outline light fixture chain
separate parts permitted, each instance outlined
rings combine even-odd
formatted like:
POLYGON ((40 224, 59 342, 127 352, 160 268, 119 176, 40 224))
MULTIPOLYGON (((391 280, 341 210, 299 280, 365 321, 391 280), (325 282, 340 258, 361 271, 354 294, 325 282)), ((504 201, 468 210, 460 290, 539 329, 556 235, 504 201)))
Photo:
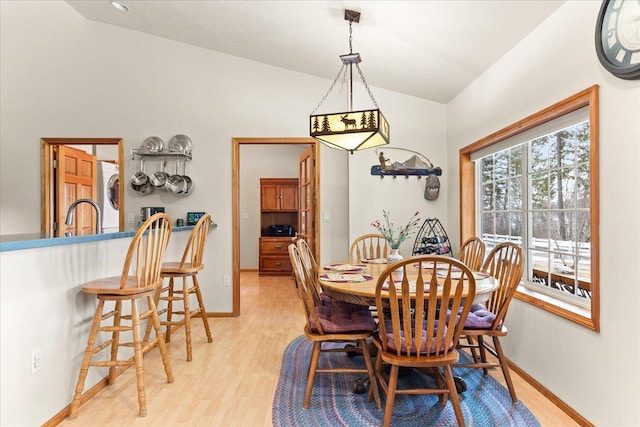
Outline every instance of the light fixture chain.
POLYGON ((378 110, 380 108, 379 107, 370 89, 362 72, 360 68, 358 63, 355 63, 356 67, 363 83, 373 103, 378 110))
POLYGON ((353 53, 352 44, 352 25, 353 21, 351 20, 349 20, 349 53, 351 54, 353 53))
POLYGON ((321 106, 333 89, 346 67, 347 66, 343 63, 339 71, 329 89, 321 100, 314 109, 311 114, 313 116, 320 106, 321 106))

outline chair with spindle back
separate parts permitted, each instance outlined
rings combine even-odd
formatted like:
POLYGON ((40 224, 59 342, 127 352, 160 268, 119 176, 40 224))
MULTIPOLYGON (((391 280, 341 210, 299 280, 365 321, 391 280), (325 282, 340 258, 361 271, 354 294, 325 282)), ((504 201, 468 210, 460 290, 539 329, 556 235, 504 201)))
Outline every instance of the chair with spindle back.
POLYGON ((522 248, 512 242, 504 242, 499 244, 490 252, 480 270, 499 280, 499 287, 492 294, 486 305, 480 304, 474 304, 464 326, 462 335, 469 338, 469 344, 459 344, 459 348, 470 348, 474 359, 474 363, 455 365, 462 367, 482 368, 486 376, 488 367, 497 367, 501 368, 513 402, 517 402, 517 396, 510 375, 507 361, 500 343, 499 337, 506 336, 508 331, 504 323, 509 305, 522 278, 524 257, 522 248), (486 355, 487 350, 497 358, 497 362, 488 361, 486 355), (484 341, 484 336, 493 338, 493 348, 484 341), (476 358, 475 349, 480 351, 480 360, 476 358), (477 339, 477 343, 473 343, 472 338, 477 339))
POLYGON ((163 283, 160 275, 163 258, 171 233, 171 220, 168 215, 160 213, 152 216, 143 223, 134 236, 125 259, 121 276, 99 279, 86 283, 81 287, 84 293, 97 295, 98 303, 80 369, 78 380, 70 407, 70 418, 75 418, 82 402, 82 394, 89 367, 109 367, 108 384, 113 384, 119 372, 118 368, 124 366, 135 366, 138 393, 139 415, 144 417, 147 413, 143 361, 145 352, 158 344, 168 383, 173 382, 173 376, 154 300, 155 291, 163 283), (140 321, 148 320, 155 332, 155 337, 152 341, 141 340, 140 321), (94 361, 94 357, 110 346, 109 361, 94 361), (100 332, 111 335, 109 339, 103 343, 96 343, 100 332), (138 300, 146 300, 146 310, 139 313, 138 300), (120 347, 128 347, 133 349, 133 358, 129 352, 121 355, 120 347), (130 315, 123 311, 123 302, 130 302, 130 315), (123 341, 130 333, 131 341, 123 341), (112 322, 102 323, 111 318, 112 322))
POLYGON ((350 247, 350 262, 360 262, 363 260, 370 259, 387 258, 388 253, 390 253, 390 248, 388 242, 384 236, 380 234, 366 234, 361 236, 360 236, 353 241, 350 247))
POLYGON ((208 343, 212 343, 212 337, 204 304, 197 276, 204 267, 203 256, 205 244, 211 225, 211 214, 206 214, 198 220, 191 233, 180 261, 169 261, 162 264, 161 277, 170 279, 168 285, 158 289, 156 296, 156 303, 163 301, 167 303, 166 307, 157 311, 159 315, 166 313, 166 321, 161 321, 161 324, 166 326, 165 335, 165 342, 170 343, 172 330, 184 324, 185 332, 187 361, 192 361, 191 326, 191 320, 196 314, 202 318, 208 343), (196 296, 197 308, 191 309, 190 299, 192 295, 196 296), (173 280, 181 277, 181 285, 177 285, 173 280), (182 316, 179 320, 175 320, 175 315, 182 316), (190 287, 187 278, 192 278, 190 287))
POLYGON ((379 320, 379 332, 374 337, 374 343, 378 349, 375 364, 376 377, 387 396, 383 421, 383 426, 390 426, 396 394, 439 394, 442 400, 448 397, 452 404, 458 425, 464 426, 464 419, 451 367, 458 361, 459 355, 456 348, 466 318, 470 310, 475 292, 475 280, 473 274, 462 262, 446 256, 427 255, 412 257, 395 263, 384 270, 378 278, 375 297, 379 320), (435 389, 426 383, 423 388, 398 389, 398 375, 400 367, 428 369, 437 381, 435 389), (407 268, 415 264, 418 270, 417 275, 409 275, 407 268), (388 379, 382 368, 383 364, 391 365, 388 379), (458 316, 449 316, 450 312, 460 313, 458 316), (402 272, 400 280, 397 272, 398 268, 402 272))
POLYGON ((485 251, 485 244, 479 237, 471 237, 464 242, 457 253, 456 258, 461 261, 473 271, 478 271, 480 268, 484 259, 485 251))
POLYGON ((304 409, 308 408, 310 401, 316 374, 321 373, 367 373, 370 383, 368 401, 375 400, 377 409, 381 409, 381 405, 372 362, 369 352, 367 342, 377 327, 367 307, 348 304, 321 298, 315 284, 309 280, 310 272, 306 271, 305 264, 296 244, 291 244, 288 249, 291 261, 298 285, 299 294, 303 303, 306 319, 306 323, 304 329, 305 337, 314 344, 309 365, 307 382, 303 404, 304 409), (323 344, 332 343, 346 343, 355 343, 351 351, 361 353, 365 364, 365 368, 340 366, 332 366, 319 367, 320 353, 344 353, 344 349, 336 347, 328 347, 322 348, 323 344))

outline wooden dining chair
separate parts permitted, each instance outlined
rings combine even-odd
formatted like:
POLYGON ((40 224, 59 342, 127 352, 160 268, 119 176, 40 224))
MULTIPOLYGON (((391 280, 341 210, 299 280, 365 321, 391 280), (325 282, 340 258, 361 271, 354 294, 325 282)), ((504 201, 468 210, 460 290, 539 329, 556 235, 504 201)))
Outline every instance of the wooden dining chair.
POLYGON ((303 238, 298 238, 295 242, 297 248, 301 257, 302 262, 305 270, 309 275, 319 293, 322 291, 317 279, 319 272, 319 268, 315 258, 307 242, 303 238))
POLYGON ((370 385, 368 401, 375 400, 377 409, 381 409, 381 404, 373 367, 366 339, 370 339, 377 326, 367 307, 341 303, 337 301, 322 299, 314 284, 308 280, 310 272, 305 272, 305 265, 296 244, 291 244, 288 248, 292 265, 298 282, 299 295, 302 301, 306 318, 306 323, 304 329, 305 337, 314 344, 309 364, 308 375, 303 404, 303 408, 308 409, 310 402, 316 373, 367 373, 370 385), (319 367, 320 353, 341 353, 344 357, 345 349, 335 346, 322 346, 330 343, 352 343, 351 352, 357 352, 362 355, 365 367, 361 368, 357 367, 335 366, 335 360, 330 365, 319 367))
POLYGON ((361 236, 360 236, 353 241, 350 247, 350 262, 360 262, 364 259, 368 259, 387 258, 388 254, 391 250, 388 242, 382 234, 366 234, 361 236))
POLYGON ((84 293, 97 295, 98 303, 81 365, 77 383, 70 407, 70 418, 75 418, 82 402, 82 395, 89 367, 108 367, 108 384, 113 384, 121 372, 120 367, 135 366, 138 393, 139 415, 143 417, 147 414, 143 359, 145 352, 158 344, 167 380, 170 384, 174 380, 154 299, 154 292, 163 283, 160 275, 163 258, 171 233, 171 220, 168 215, 161 213, 152 216, 143 223, 134 236, 125 259, 121 276, 99 279, 86 283, 81 287, 84 293), (154 328, 155 337, 152 341, 143 342, 140 331, 140 321, 148 320, 154 328), (93 359, 110 347, 109 359, 105 361, 93 359), (101 343, 97 342, 99 333, 108 334, 111 338, 101 343), (146 310, 139 313, 138 300, 146 300, 146 310), (130 315, 123 309, 124 302, 130 302, 130 315), (133 349, 133 354, 121 350, 122 346, 133 349))
POLYGON ((464 326, 462 335, 470 338, 468 344, 459 343, 459 348, 467 348, 472 349, 473 363, 455 365, 461 367, 482 368, 486 376, 488 367, 500 367, 508 387, 513 403, 517 402, 517 396, 509 372, 508 363, 503 351, 499 338, 507 335, 508 331, 504 323, 508 308, 522 277, 524 257, 522 247, 510 242, 503 242, 494 247, 480 270, 499 280, 499 286, 492 294, 486 305, 480 304, 474 304, 464 326), (497 362, 487 361, 486 351, 497 357, 497 362), (493 348, 485 342, 484 337, 491 337, 493 342, 493 348), (479 350, 480 358, 475 353, 475 349, 479 350))
MULTIPOLYGON (((203 258, 204 248, 211 224, 211 214, 205 214, 198 221, 194 227, 187 242, 180 261, 167 261, 162 264, 161 277, 169 279, 168 285, 158 289, 155 298, 156 304, 160 305, 160 301, 166 302, 166 306, 158 311, 159 316, 166 313, 166 320, 160 322, 165 326, 165 342, 170 343, 172 330, 184 325, 185 329, 186 351, 186 361, 192 361, 191 325, 191 321, 194 316, 199 315, 203 322, 208 343, 212 343, 212 337, 197 275, 204 267, 203 258), (197 307, 193 310, 190 299, 195 294, 197 307), (176 284, 175 279, 181 278, 180 284, 176 284), (177 319, 173 316, 181 316, 177 319), (188 280, 190 278, 191 286, 188 280)), ((149 324, 146 331, 149 332, 149 324)))
POLYGON ((374 337, 374 343, 378 349, 375 365, 376 376, 380 385, 386 393, 386 400, 383 426, 390 426, 396 394, 438 394, 446 405, 446 396, 451 401, 458 425, 464 426, 465 422, 451 368, 458 360, 457 344, 466 318, 470 310, 475 292, 475 280, 471 271, 461 262, 450 257, 431 255, 410 257, 387 267, 378 278, 375 297, 379 320, 379 332, 374 337), (425 383, 423 388, 397 389, 399 367, 426 369, 436 379, 436 387, 425 383), (417 264, 418 273, 414 281, 406 269, 417 264), (383 363, 391 366, 388 381, 383 371, 383 363), (397 280, 396 269, 402 269, 401 281, 397 280), (450 317, 449 312, 460 313, 450 317))
POLYGON ((479 237, 471 237, 464 242, 457 253, 456 258, 461 261, 473 271, 479 271, 480 268, 484 259, 485 251, 485 244, 479 237))

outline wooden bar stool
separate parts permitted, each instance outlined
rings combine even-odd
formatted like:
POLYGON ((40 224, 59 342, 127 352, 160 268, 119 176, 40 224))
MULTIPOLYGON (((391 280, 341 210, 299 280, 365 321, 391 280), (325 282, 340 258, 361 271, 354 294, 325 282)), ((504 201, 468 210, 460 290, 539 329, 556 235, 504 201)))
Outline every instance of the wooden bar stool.
MULTIPOLYGON (((204 268, 202 258, 205 244, 211 225, 211 214, 205 214, 196 224, 186 245, 182 258, 179 262, 166 262, 162 264, 161 277, 170 279, 168 286, 159 288, 156 295, 156 305, 161 301, 166 301, 168 306, 158 311, 159 316, 166 313, 166 321, 161 321, 161 325, 166 325, 165 342, 170 342, 172 329, 181 325, 185 326, 187 361, 192 361, 191 328, 191 318, 195 315, 199 314, 203 321, 208 342, 212 343, 212 337, 197 277, 198 272, 204 268), (193 293, 197 297, 198 307, 192 310, 190 306, 190 297, 193 293), (173 280, 177 278, 182 278, 182 286, 176 285, 173 280), (188 286, 187 277, 191 277, 192 287, 188 286), (174 315, 182 316, 181 320, 174 320, 174 315)), ((147 325, 147 334, 151 328, 147 325)))
POLYGON ((86 283, 82 287, 83 292, 96 295, 98 303, 81 366, 78 380, 71 404, 69 418, 74 419, 77 415, 89 367, 109 367, 108 384, 113 384, 120 371, 119 367, 135 365, 140 416, 147 415, 143 360, 145 351, 158 344, 168 383, 174 380, 154 299, 155 292, 162 284, 160 273, 164 255, 171 233, 171 218, 165 214, 155 214, 142 224, 133 238, 128 251, 121 276, 100 279, 86 283), (144 320, 148 320, 155 330, 155 337, 152 341, 141 340, 140 323, 144 320), (94 361, 93 357, 110 347, 110 359, 105 361, 94 361), (96 343, 99 332, 110 333, 111 338, 103 343, 96 343), (133 357, 127 352, 119 359, 119 347, 132 347, 133 357), (139 313, 138 302, 142 299, 146 299, 146 311, 139 313), (123 311, 123 302, 130 302, 130 315, 123 311), (127 342, 121 340, 128 337, 131 333, 131 341, 127 342), (110 324, 103 325, 103 322, 112 318, 110 324), (104 303, 109 302, 108 308, 104 303))

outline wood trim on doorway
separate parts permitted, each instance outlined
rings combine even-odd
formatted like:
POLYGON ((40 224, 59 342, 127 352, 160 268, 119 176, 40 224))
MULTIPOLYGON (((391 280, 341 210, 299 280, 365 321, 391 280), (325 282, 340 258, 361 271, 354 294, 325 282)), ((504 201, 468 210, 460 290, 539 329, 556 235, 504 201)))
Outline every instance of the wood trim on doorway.
MULTIPOLYGON (((312 138, 270 138, 232 138, 232 265, 232 293, 233 299, 232 316, 237 318, 240 314, 240 214, 239 203, 240 169, 240 145, 285 145, 289 144, 306 145, 311 145, 314 149, 316 162, 315 185, 316 189, 315 208, 315 212, 319 212, 320 188, 319 184, 320 180, 320 147, 317 141, 312 138)), ((315 223, 315 253, 320 254, 320 224, 317 220, 315 223)))

